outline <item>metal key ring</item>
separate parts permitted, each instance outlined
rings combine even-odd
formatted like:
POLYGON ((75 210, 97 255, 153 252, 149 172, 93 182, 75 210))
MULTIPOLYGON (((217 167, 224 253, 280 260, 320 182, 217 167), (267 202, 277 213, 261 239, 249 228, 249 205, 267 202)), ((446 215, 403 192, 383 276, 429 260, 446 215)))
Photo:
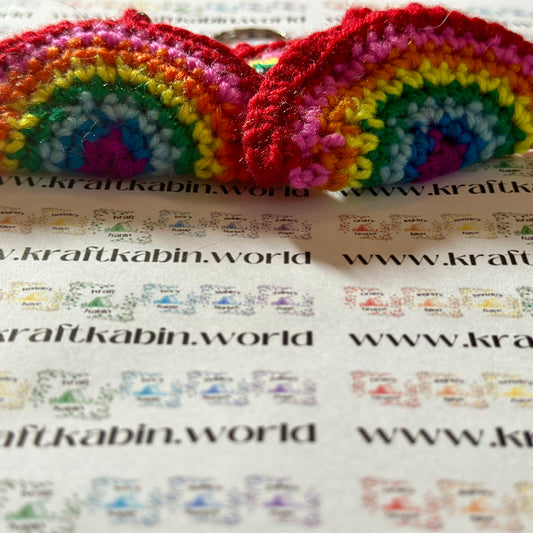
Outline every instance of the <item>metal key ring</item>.
POLYGON ((256 28, 239 28, 218 33, 213 36, 214 39, 224 44, 229 45, 243 42, 256 44, 284 40, 288 39, 287 35, 270 29, 256 28))

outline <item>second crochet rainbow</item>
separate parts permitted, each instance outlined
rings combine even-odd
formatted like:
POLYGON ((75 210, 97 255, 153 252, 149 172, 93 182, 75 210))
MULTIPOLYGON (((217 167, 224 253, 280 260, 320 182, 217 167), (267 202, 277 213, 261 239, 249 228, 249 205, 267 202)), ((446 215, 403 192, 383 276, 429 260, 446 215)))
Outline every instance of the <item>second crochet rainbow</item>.
POLYGON ((336 190, 346 187, 366 187, 434 177, 486 159, 527 151, 533 144, 533 46, 522 38, 500 26, 442 9, 412 5, 404 9, 372 12, 367 9, 350 10, 340 26, 294 43, 269 72, 258 93, 251 101, 245 127, 244 142, 248 163, 259 184, 287 182, 294 187, 336 190))

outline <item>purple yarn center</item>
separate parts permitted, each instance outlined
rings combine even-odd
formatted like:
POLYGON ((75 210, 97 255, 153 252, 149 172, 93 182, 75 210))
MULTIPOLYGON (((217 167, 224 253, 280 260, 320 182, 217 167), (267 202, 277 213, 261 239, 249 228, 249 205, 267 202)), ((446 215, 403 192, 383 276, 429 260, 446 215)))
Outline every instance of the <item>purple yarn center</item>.
POLYGON ((416 167, 420 174, 420 180, 431 179, 447 173, 455 172, 461 168, 463 161, 463 157, 467 151, 468 147, 466 144, 457 144, 454 140, 448 141, 439 129, 434 129, 428 132, 428 136, 434 139, 434 147, 432 152, 424 163, 416 167))
POLYGON ((85 173, 102 176, 110 176, 117 179, 127 179, 143 172, 148 161, 148 158, 134 159, 130 151, 124 143, 119 128, 113 128, 107 137, 102 138, 94 142, 86 140, 83 145, 85 156, 85 162, 79 170, 85 173))

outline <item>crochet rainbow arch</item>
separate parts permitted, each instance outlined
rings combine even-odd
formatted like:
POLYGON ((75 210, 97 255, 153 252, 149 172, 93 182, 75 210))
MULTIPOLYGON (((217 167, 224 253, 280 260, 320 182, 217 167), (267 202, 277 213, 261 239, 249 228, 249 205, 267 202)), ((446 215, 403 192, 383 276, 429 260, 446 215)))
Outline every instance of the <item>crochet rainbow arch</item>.
POLYGON ((0 169, 84 173, 121 179, 144 173, 190 174, 223 182, 234 180, 269 185, 286 184, 296 188, 338 189, 371 186, 435 177, 490 158, 527 151, 533 145, 533 45, 504 27, 440 8, 427 8, 414 4, 406 8, 384 11, 350 9, 340 25, 300 40, 255 48, 243 45, 233 50, 204 36, 162 24, 152 24, 146 15, 130 10, 120 20, 67 21, 0 42, 0 169))
POLYGON ((533 144, 533 45, 501 26, 437 7, 427 8, 414 4, 402 9, 373 12, 367 9, 353 9, 347 13, 341 25, 292 44, 267 74, 259 91, 250 102, 243 138, 247 162, 257 182, 261 184, 287 183, 294 187, 336 190, 346 187, 366 187, 434 177, 489 158, 527 151, 533 144))
POLYGON ((21 167, 30 171, 75 172, 124 178, 149 172, 177 174, 192 173, 201 178, 213 178, 219 181, 250 181, 250 176, 244 164, 241 138, 247 103, 258 89, 261 76, 233 54, 229 48, 208 38, 163 24, 152 24, 146 15, 130 10, 119 20, 90 20, 79 22, 64 22, 0 42, 0 167, 12 171, 21 167))

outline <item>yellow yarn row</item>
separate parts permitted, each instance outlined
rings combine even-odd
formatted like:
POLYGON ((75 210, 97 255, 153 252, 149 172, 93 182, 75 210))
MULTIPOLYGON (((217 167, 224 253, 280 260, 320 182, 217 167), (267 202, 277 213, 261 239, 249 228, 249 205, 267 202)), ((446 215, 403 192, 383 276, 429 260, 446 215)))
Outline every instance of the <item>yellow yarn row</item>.
MULTIPOLYGON (((454 71, 445 62, 436 67, 426 58, 416 71, 409 71, 402 68, 395 68, 395 77, 389 82, 383 79, 377 80, 376 90, 364 89, 362 98, 350 97, 343 98, 338 104, 345 108, 345 119, 348 124, 358 126, 364 119, 373 129, 384 129, 384 123, 376 117, 378 101, 386 102, 388 95, 402 96, 404 84, 420 90, 426 80, 436 86, 446 86, 456 80, 463 88, 477 82, 481 93, 485 94, 497 89, 499 97, 498 103, 501 107, 514 105, 512 121, 518 128, 526 133, 526 138, 514 146, 514 150, 519 153, 527 151, 533 144, 533 115, 531 111, 531 98, 521 95, 516 97, 507 78, 493 78, 486 68, 477 73, 469 72, 468 66, 461 62, 454 71)), ((379 144, 379 138, 371 133, 363 133, 346 137, 346 143, 351 148, 358 148, 361 155, 357 157, 354 163, 347 168, 348 176, 346 187, 360 187, 371 177, 373 170, 372 161, 364 155, 375 150, 379 144)))

